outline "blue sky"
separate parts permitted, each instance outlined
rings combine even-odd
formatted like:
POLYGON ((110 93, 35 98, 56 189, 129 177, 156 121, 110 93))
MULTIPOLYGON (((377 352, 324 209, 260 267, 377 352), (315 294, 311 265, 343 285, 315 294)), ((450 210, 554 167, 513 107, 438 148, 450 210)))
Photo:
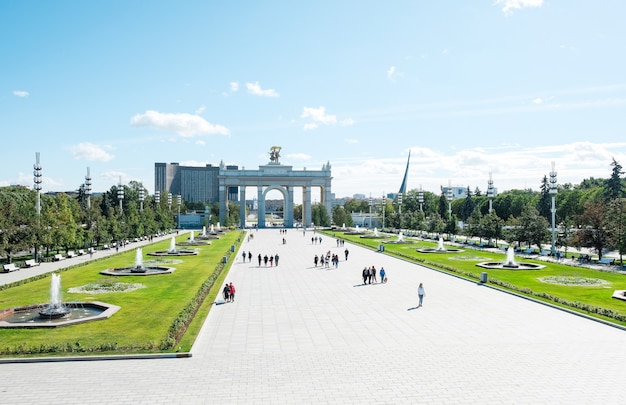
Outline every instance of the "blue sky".
POLYGON ((592 1, 566 0, 380 1, 250 2, 186 1, 1 1, 0 8, 0 136, 3 142, 0 185, 22 184, 32 186, 32 167, 39 151, 44 175, 43 192, 77 190, 90 166, 94 191, 105 191, 120 181, 140 180, 153 193, 155 162, 177 162, 188 165, 231 163, 251 169, 268 163, 270 146, 282 146, 281 164, 316 170, 331 162, 334 192, 338 198, 359 193, 376 196, 398 191, 410 149, 409 189, 420 188, 438 193, 441 185, 459 185, 486 190, 490 172, 497 189, 538 188, 554 161, 559 182, 578 183, 588 177, 609 177, 612 157, 626 167, 626 78, 625 74, 626 2, 615 0, 592 1))

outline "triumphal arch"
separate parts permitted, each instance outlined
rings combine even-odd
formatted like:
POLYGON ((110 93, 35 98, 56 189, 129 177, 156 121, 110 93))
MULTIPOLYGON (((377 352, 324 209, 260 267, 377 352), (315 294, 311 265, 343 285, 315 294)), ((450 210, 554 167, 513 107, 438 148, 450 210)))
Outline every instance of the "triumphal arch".
POLYGON ((272 146, 269 152, 270 162, 265 165, 259 166, 259 170, 227 170, 223 163, 221 164, 218 177, 219 187, 220 223, 225 223, 229 197, 234 187, 239 193, 241 227, 246 228, 246 187, 256 188, 258 208, 258 218, 257 227, 266 228, 266 215, 265 200, 268 193, 273 190, 279 191, 283 195, 284 203, 284 226, 288 228, 294 227, 294 191, 300 188, 302 192, 302 225, 311 227, 312 221, 311 189, 318 187, 320 191, 320 202, 331 217, 331 168, 330 163, 323 164, 321 171, 306 170, 293 170, 292 166, 282 165, 280 161, 281 146, 272 146))

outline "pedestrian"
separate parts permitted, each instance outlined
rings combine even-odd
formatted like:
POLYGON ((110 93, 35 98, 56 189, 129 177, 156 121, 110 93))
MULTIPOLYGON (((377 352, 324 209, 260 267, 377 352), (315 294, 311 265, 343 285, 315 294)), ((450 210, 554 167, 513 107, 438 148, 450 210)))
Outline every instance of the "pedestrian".
POLYGON ((224 287, 223 290, 223 297, 225 302, 229 302, 230 300, 230 287, 227 282, 224 287))
POLYGON ((423 283, 420 283, 418 287, 419 307, 422 307, 423 300, 425 293, 423 285, 423 283))
POLYGON ((367 284, 367 281, 369 277, 369 269, 366 265, 362 271, 363 283, 364 285, 367 284))
POLYGON ((274 258, 273 256, 269 256, 269 259, 270 267, 274 266, 273 265, 274 258))
POLYGON ((318 263, 319 259, 317 255, 314 256, 314 262, 316 268, 318 265, 318 263))
POLYGON ((229 286, 230 292, 229 290, 230 298, 230 302, 234 302, 235 298, 235 293, 236 291, 234 286, 232 282, 231 282, 229 286))
POLYGON ((275 261, 275 265, 278 266, 279 259, 279 255, 277 254, 275 254, 274 261, 275 261))
POLYGON ((248 254, 248 258, 249 262, 251 262, 252 256, 252 254, 249 250, 248 254))
POLYGON ((242 254, 243 261, 245 264, 246 257, 246 253, 244 250, 242 254))
POLYGON ((345 252, 345 258, 346 262, 348 259, 349 251, 346 247, 344 254, 345 252))
POLYGON ((384 268, 385 267, 381 267, 380 272, 379 270, 380 280, 381 278, 381 283, 386 283, 386 272, 384 268))
POLYGON ((263 258, 264 264, 266 267, 269 259, 267 255, 267 253, 263 258))
POLYGON ((260 267, 261 265, 262 257, 260 253, 259 252, 258 259, 258 266, 260 267))

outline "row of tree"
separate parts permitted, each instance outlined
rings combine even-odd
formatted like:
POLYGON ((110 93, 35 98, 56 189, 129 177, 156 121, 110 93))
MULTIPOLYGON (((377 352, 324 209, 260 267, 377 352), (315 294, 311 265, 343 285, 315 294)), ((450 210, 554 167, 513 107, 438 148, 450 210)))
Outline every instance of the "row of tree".
MULTIPOLYGON (((82 185, 74 197, 63 193, 41 195, 41 213, 36 212, 36 191, 18 186, 0 188, 0 255, 11 261, 13 254, 26 251, 36 253, 40 248, 46 256, 52 251, 86 248, 112 242, 152 235, 174 228, 179 200, 168 202, 168 193, 161 193, 158 205, 155 196, 150 196, 141 183, 132 181, 127 185, 123 185, 123 200, 118 185, 99 195, 88 195, 82 185)), ((512 243, 540 246, 550 240, 551 220, 551 198, 547 176, 543 177, 539 191, 525 190, 512 190, 500 193, 491 199, 477 188, 472 192, 468 186, 465 198, 449 201, 443 191, 440 195, 425 191, 411 190, 403 196, 402 201, 385 199, 373 208, 381 217, 385 211, 385 223, 389 228, 455 235, 461 234, 492 240, 504 239, 512 243)), ((557 246, 594 247, 600 256, 606 248, 617 249, 622 255, 626 247, 626 207, 622 166, 613 159, 611 176, 607 179, 586 179, 577 185, 565 184, 558 186, 555 217, 558 230, 557 246)), ((331 218, 322 204, 312 206, 312 222, 319 226, 342 225, 353 226, 352 213, 370 211, 369 200, 350 199, 342 205, 333 206, 331 218)), ((230 201, 224 226, 239 225, 239 205, 230 201)), ((206 203, 181 201, 180 211, 204 210, 206 203)), ((212 221, 219 219, 219 203, 209 205, 212 221)), ((296 221, 302 221, 302 205, 295 206, 294 217, 296 221)))

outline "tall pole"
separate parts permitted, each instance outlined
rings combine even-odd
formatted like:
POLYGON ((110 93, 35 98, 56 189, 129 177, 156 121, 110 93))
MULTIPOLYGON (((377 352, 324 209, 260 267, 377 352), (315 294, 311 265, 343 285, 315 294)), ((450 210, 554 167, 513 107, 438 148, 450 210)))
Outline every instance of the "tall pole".
POLYGON ((177 199, 178 210, 177 223, 177 229, 180 229, 180 216, 182 200, 182 196, 178 194, 177 199))
POLYGON ((418 198, 420 210, 421 211, 423 212, 424 195, 421 184, 420 187, 418 194, 418 198))
POLYGON ((37 192, 36 199, 36 212, 38 216, 41 214, 41 205, 40 196, 42 188, 42 184, 43 180, 42 175, 42 167, 40 163, 40 153, 36 151, 36 162, 34 166, 34 188, 37 192))
POLYGON ((488 211, 491 215, 493 208, 492 204, 495 194, 495 190, 493 185, 492 174, 490 171, 489 176, 487 192, 487 196, 489 200, 489 211, 488 211))
POLYGON ((140 211, 143 211, 143 205, 145 197, 145 191, 142 184, 140 182, 139 195, 140 207, 140 211))
POLYGON ((373 203, 371 195, 370 194, 369 203, 369 227, 371 230, 372 226, 372 205, 373 203))
POLYGON ((120 214, 122 214, 123 210, 124 188, 123 190, 122 181, 121 175, 119 178, 119 182, 118 186, 117 195, 119 202, 120 214))
POLYGON ((382 201, 381 199, 382 213, 382 228, 384 231, 385 225, 385 207, 386 201, 384 193, 383 192, 382 201))
POLYGON ((449 180, 449 185, 447 191, 448 208, 448 212, 450 217, 452 216, 451 202, 453 198, 451 183, 451 180, 449 180))
MULTIPOLYGON (((42 175, 42 167, 40 163, 40 153, 36 151, 36 162, 34 165, 34 188, 36 191, 36 202, 37 224, 38 228, 41 223, 41 201, 40 197, 42 188, 42 184, 43 180, 42 175)), ((34 259, 38 261, 38 254, 39 240, 37 236, 34 251, 34 259)))
POLYGON ((398 195, 398 199, 399 217, 399 223, 400 231, 402 228, 402 215, 401 211, 403 194, 401 193, 399 194, 398 195))
POLYGON ((555 170, 555 164, 554 160, 551 164, 551 169, 549 183, 549 193, 551 197, 551 223, 552 227, 551 232, 551 254, 556 256, 556 228, 555 224, 556 214, 555 201, 555 197, 557 193, 557 173, 555 170))
POLYGON ((85 193, 87 197, 87 209, 90 210, 91 206, 91 202, 90 198, 92 193, 92 178, 90 175, 90 169, 91 168, 87 167, 87 172, 85 178, 85 193))

